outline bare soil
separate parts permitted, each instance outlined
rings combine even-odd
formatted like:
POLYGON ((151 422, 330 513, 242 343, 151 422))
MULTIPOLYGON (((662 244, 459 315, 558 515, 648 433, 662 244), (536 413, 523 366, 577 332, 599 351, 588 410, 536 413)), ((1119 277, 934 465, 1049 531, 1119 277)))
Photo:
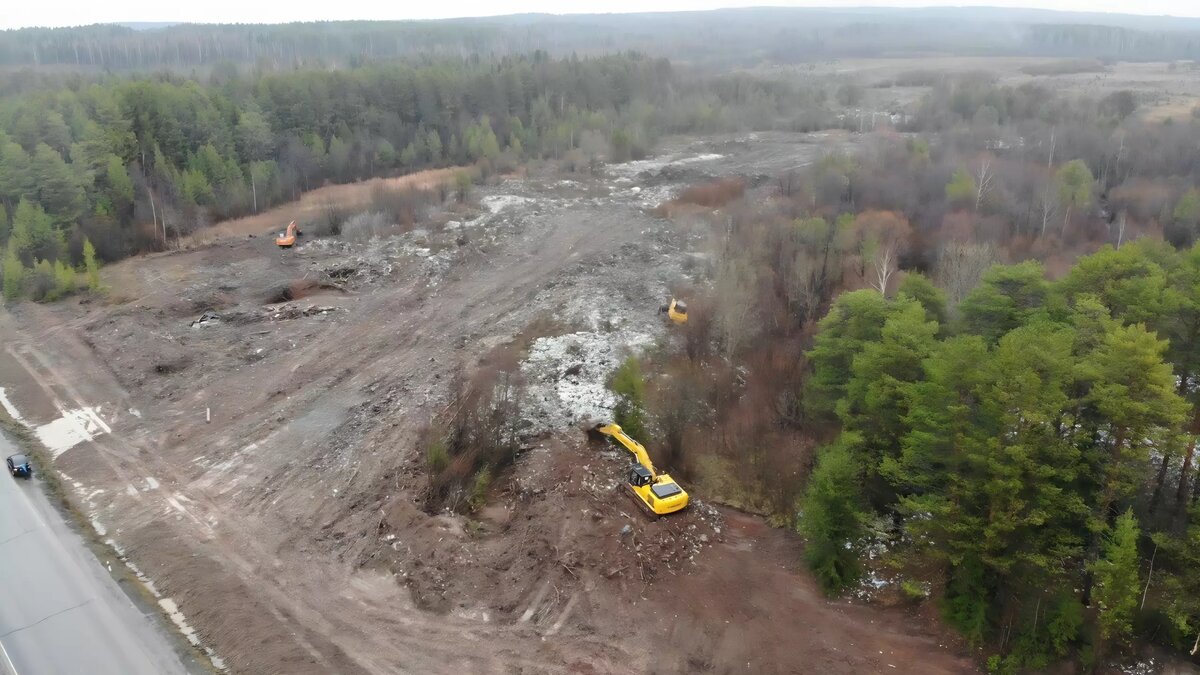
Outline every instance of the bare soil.
POLYGON ((391 188, 433 189, 450 181, 456 169, 446 168, 428 170, 392 178, 378 178, 350 184, 323 186, 304 193, 296 200, 275 208, 253 215, 225 221, 199 231, 185 238, 181 243, 182 249, 206 245, 218 240, 232 237, 263 236, 271 238, 291 221, 315 218, 328 208, 333 207, 351 210, 365 206, 369 201, 374 190, 380 187, 391 188))
MULTIPOLYGON (((612 168, 604 177, 535 174, 479 190, 477 207, 451 223, 365 244, 320 238, 280 252, 268 238, 244 235, 277 226, 320 197, 212 232, 212 244, 126 261, 104 271, 112 294, 51 305, 22 304, 0 318, 0 391, 35 428, 85 408, 100 419, 80 440, 61 440, 55 463, 86 497, 85 509, 162 594, 172 596, 201 639, 236 673, 973 673, 973 662, 910 610, 826 600, 802 569, 801 545, 791 533, 767 527, 760 519, 710 505, 697 492, 688 511, 652 522, 639 513, 618 487, 627 460, 567 425, 530 435, 513 468, 497 478, 485 507, 471 517, 423 511, 424 455, 417 442, 423 425, 446 410, 450 380, 541 320, 602 336, 640 330, 660 343, 671 339, 655 312, 672 289, 695 282, 683 262, 701 248, 704 234, 650 215, 652 209, 698 175, 761 174, 816 159, 828 139, 799 135, 675 141, 666 160, 612 168)), ((340 189, 350 201, 369 187, 340 189)))

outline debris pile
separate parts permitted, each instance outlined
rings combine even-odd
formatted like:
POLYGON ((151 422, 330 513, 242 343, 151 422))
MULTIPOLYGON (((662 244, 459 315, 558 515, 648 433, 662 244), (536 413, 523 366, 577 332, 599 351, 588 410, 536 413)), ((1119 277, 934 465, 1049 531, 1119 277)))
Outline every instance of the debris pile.
POLYGON ((193 328, 207 327, 219 324, 221 321, 221 317, 214 312, 206 311, 202 315, 191 322, 190 325, 193 328))
POLYGON ((625 358, 650 345, 654 341, 651 335, 630 330, 583 331, 557 336, 538 338, 530 347, 527 359, 521 364, 521 372, 525 379, 527 402, 524 409, 531 432, 536 433, 571 428, 584 421, 610 418, 616 399, 607 386, 607 379, 625 358))
POLYGON ((338 307, 326 306, 309 305, 305 307, 300 307, 293 305, 286 305, 275 308, 270 314, 271 320, 285 320, 322 315, 337 311, 338 307))

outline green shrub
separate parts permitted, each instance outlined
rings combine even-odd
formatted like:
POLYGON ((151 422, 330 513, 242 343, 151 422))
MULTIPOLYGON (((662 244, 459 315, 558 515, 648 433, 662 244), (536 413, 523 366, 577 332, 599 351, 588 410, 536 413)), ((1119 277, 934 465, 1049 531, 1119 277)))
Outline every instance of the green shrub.
POLYGON ((617 402, 614 408, 614 420, 627 434, 636 439, 643 438, 645 434, 645 384, 637 359, 629 356, 613 375, 610 381, 610 388, 617 396, 617 402))
POLYGON ((26 274, 26 269, 10 246, 4 261, 3 276, 3 293, 6 300, 11 301, 18 299, 22 295, 24 288, 24 281, 26 274))
POLYGON ((66 297, 74 292, 76 287, 76 271, 61 260, 57 260, 54 266, 55 284, 54 297, 59 298, 66 297))
POLYGON ((799 532, 806 538, 805 557, 808 565, 827 594, 833 595, 856 583, 861 574, 858 545, 864 533, 865 510, 859 486, 860 476, 852 449, 859 442, 858 435, 846 432, 835 443, 821 451, 802 502, 803 514, 797 525, 799 532))
POLYGON ((98 290, 100 286, 98 267, 95 249, 90 240, 85 238, 83 246, 83 253, 84 263, 87 280, 87 285, 90 290, 98 290))
POLYGON ((468 501, 468 508, 472 511, 476 511, 486 503, 487 491, 490 486, 492 479, 491 470, 486 466, 477 472, 474 478, 468 501))
POLYGON ((900 586, 901 591, 906 598, 911 601, 917 601, 922 600, 927 597, 927 593, 923 587, 917 582, 912 580, 903 580, 900 586))
POLYGON ((987 614, 990 599, 985 576, 985 569, 981 562, 973 558, 968 558, 955 567, 947 584, 945 598, 942 609, 943 618, 964 635, 972 646, 977 646, 983 643, 989 628, 989 620, 987 614))
POLYGON ((55 293, 56 283, 54 266, 44 259, 37 262, 27 280, 27 285, 31 298, 37 302, 56 299, 55 293))
POLYGON ((450 459, 447 447, 445 441, 439 438, 433 441, 428 447, 426 451, 426 460, 427 466, 432 473, 437 474, 445 470, 449 466, 450 459))

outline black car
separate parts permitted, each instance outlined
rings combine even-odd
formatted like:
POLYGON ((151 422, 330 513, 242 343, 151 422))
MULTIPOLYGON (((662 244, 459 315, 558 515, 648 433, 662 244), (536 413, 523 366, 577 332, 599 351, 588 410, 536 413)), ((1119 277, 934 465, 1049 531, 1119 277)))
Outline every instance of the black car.
POLYGON ((6 462, 9 473, 15 477, 30 478, 32 471, 31 464, 29 458, 22 454, 15 454, 7 458, 6 462))

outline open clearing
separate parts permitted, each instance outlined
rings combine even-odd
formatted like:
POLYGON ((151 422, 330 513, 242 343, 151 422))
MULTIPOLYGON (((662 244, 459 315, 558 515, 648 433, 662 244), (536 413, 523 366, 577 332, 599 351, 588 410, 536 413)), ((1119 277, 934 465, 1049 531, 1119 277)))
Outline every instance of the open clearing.
POLYGON ((869 88, 865 103, 877 110, 899 110, 916 102, 930 89, 926 81, 974 73, 987 74, 1006 87, 1032 83, 1056 91, 1081 96, 1100 97, 1116 91, 1127 90, 1133 93, 1141 107, 1140 114, 1151 120, 1163 120, 1169 117, 1188 119, 1200 103, 1200 67, 1193 63, 1139 62, 1102 63, 1098 61, 1044 57, 992 57, 915 56, 907 57, 840 59, 796 66, 775 66, 764 68, 763 72, 776 75, 783 73, 803 78, 813 77, 841 81, 849 78, 869 88))
POLYGON ((430 189, 446 182, 453 176, 454 168, 428 170, 393 178, 377 178, 351 184, 323 186, 304 193, 296 200, 255 215, 228 220, 201 230, 185 238, 181 243, 184 248, 205 245, 228 237, 266 236, 270 238, 292 220, 302 221, 319 217, 326 209, 334 207, 351 211, 360 210, 367 205, 373 191, 379 188, 397 189, 402 188, 430 189))
MULTIPOLYGON (((18 306, 0 322, 6 350, 0 364, 7 399, 32 426, 87 412, 103 421, 57 447, 56 467, 70 477, 88 514, 235 672, 258 673, 973 673, 973 662, 909 611, 825 599, 804 572, 796 537, 744 514, 706 504, 702 493, 683 514, 650 522, 617 492, 626 458, 586 442, 576 425, 607 405, 601 385, 624 352, 672 339, 655 312, 673 288, 702 282, 683 260, 704 248, 705 236, 651 215, 650 209, 699 177, 738 173, 756 178, 806 163, 853 138, 778 133, 668 142, 665 157, 610 168, 603 176, 530 175, 479 190, 476 210, 444 226, 358 243, 329 237, 280 252, 266 234, 330 196, 307 196, 301 203, 209 231, 186 250, 128 260, 105 271, 115 300, 18 306), (426 482, 418 432, 448 404, 449 384, 460 365, 470 368, 538 323, 560 327, 531 343, 521 372, 528 381, 527 446, 475 518, 423 511, 419 499, 426 482)), ((347 201, 368 194, 369 185, 335 189, 347 201)))

